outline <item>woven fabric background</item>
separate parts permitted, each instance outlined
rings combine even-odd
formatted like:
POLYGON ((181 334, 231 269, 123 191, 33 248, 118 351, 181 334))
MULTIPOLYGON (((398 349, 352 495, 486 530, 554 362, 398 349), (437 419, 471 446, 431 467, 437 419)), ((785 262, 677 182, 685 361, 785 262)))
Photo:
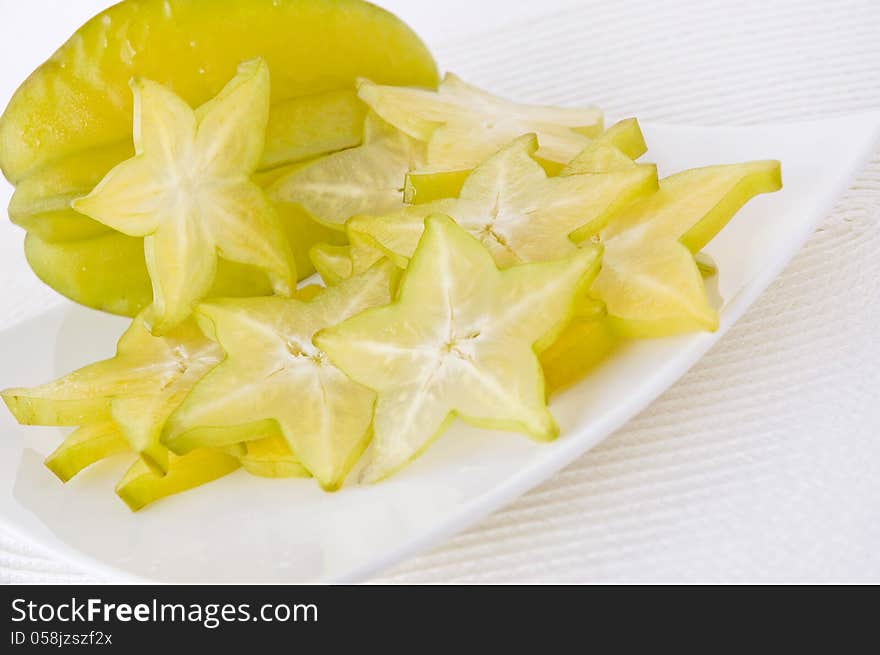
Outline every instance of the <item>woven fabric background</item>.
MULTIPOLYGON (((384 573, 377 582, 823 582, 827 581, 880 582, 880 150, 798 256, 734 329, 684 378, 631 423, 548 482, 441 547, 384 573)), ((504 95, 537 102, 599 104, 611 115, 694 124, 743 124, 807 119, 880 109, 880 4, 874 0, 817 1, 619 0, 615 2, 421 2, 385 2, 424 34, 442 67, 504 95)), ((28 273, 20 253, 20 233, 5 223, 0 228, 0 329, 34 315, 61 300, 28 273)), ((93 578, 29 545, 0 533, 0 582, 85 582, 93 578)), ((12 2, 0 0, 0 13, 12 12, 12 2)))

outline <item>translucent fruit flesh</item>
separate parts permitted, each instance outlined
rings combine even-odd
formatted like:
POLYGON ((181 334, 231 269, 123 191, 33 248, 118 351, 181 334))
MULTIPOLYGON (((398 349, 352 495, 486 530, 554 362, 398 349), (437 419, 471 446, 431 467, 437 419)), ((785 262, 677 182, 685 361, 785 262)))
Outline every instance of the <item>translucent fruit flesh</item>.
POLYGON ((565 388, 582 379, 591 370, 611 353, 620 340, 604 316, 592 316, 584 317, 576 316, 554 342, 539 354, 548 394, 552 394, 565 388))
POLYGON ((504 100, 465 83, 452 74, 447 74, 437 92, 401 87, 383 86, 368 80, 361 81, 358 92, 361 99, 385 120, 412 137, 427 143, 427 165, 440 169, 457 169, 475 166, 515 138, 525 133, 537 133, 541 146, 539 157, 564 164, 589 143, 589 138, 602 132, 602 114, 595 108, 575 109, 521 105, 504 100))
POLYGON ((314 342, 351 378, 378 393, 373 426, 374 440, 364 479, 374 481, 386 477, 424 450, 456 414, 477 425, 525 432, 537 439, 553 439, 559 429, 546 407, 544 383, 535 350, 552 342, 572 315, 575 300, 596 273, 599 265, 599 249, 576 250, 570 257, 553 262, 522 265, 500 272, 487 248, 448 217, 436 216, 427 219, 425 232, 404 276, 396 300, 390 305, 368 310, 318 334, 314 342))
POLYGON ((779 163, 774 161, 760 161, 741 164, 713 166, 685 171, 662 180, 658 192, 628 207, 613 219, 598 235, 605 248, 602 270, 591 291, 606 303, 610 319, 620 335, 634 337, 653 337, 700 329, 713 330, 717 325, 717 313, 709 302, 694 254, 716 234, 745 202, 757 194, 778 190, 781 186, 779 163))
MULTIPOLYGON (((32 269, 47 284, 63 295, 83 305, 115 314, 134 317, 151 303, 153 294, 144 258, 143 240, 118 233, 111 232, 96 238, 64 243, 48 243, 29 233, 25 241, 25 254, 32 269)), ((220 259, 209 296, 238 296, 271 295, 272 289, 264 273, 254 267, 220 259)))
POLYGON ((145 259, 154 292, 148 318, 152 330, 160 335, 189 317, 195 304, 208 293, 215 280, 218 252, 227 259, 259 268, 267 273, 277 293, 289 294, 296 280, 293 260, 272 206, 262 190, 250 178, 262 154, 269 103, 269 74, 267 65, 260 59, 242 63, 236 76, 213 99, 195 111, 165 87, 145 79, 131 84, 135 95, 134 139, 136 155, 113 168, 90 194, 74 201, 72 208, 127 235, 144 238, 145 259))
POLYGON ((533 158, 538 146, 535 136, 525 136, 517 139, 474 169, 463 185, 458 198, 437 200, 426 204, 408 206, 396 213, 377 217, 361 216, 352 218, 347 225, 350 240, 359 234, 369 238, 403 266, 416 248, 426 217, 439 212, 450 216, 488 248, 499 266, 506 267, 519 263, 555 259, 574 252, 578 247, 568 238, 570 234, 586 225, 601 224, 621 206, 656 189, 656 169, 649 165, 634 165, 628 170, 550 177, 533 158))
POLYGON ((96 462, 112 455, 130 451, 130 445, 114 421, 104 421, 83 426, 70 434, 46 459, 44 463, 62 482, 67 482, 83 469, 96 462))
POLYGON ((398 208, 402 203, 402 186, 406 173, 423 159, 422 146, 372 114, 367 116, 364 145, 334 153, 321 158, 278 179, 268 190, 272 200, 300 205, 316 220, 332 228, 342 231, 346 220, 353 215, 382 213, 398 208))
MULTIPOLYGON (((273 73, 273 107, 294 98, 354 88, 357 76, 367 76, 385 84, 413 84, 433 88, 437 82, 436 66, 424 45, 408 27, 391 14, 361 0, 125 0, 90 20, 18 89, 0 120, 0 169, 15 184, 44 163, 131 138, 132 103, 127 84, 132 77, 151 78, 169 86, 191 106, 200 105, 216 94, 232 75, 241 60, 262 55, 273 73)), ((326 121, 331 132, 338 130, 333 120, 326 121)))
POLYGON ((309 473, 296 458, 285 440, 279 433, 256 440, 248 441, 245 445, 246 452, 239 458, 242 466, 249 473, 260 477, 275 478, 300 477, 310 477, 309 473))
POLYGON ((339 247, 326 244, 320 244, 312 249, 310 253, 316 269, 321 275, 326 284, 331 285, 337 284, 343 280, 366 271, 378 262, 387 257, 400 268, 406 268, 405 260, 386 250, 377 242, 367 235, 359 232, 348 232, 349 245, 339 247))
POLYGON ((136 461, 127 471, 116 487, 116 493, 129 507, 132 511, 138 511, 148 504, 165 497, 185 491, 220 478, 240 468, 239 458, 234 455, 213 449, 199 449, 182 456, 170 454, 166 473, 162 476, 149 467, 141 460, 136 461))
POLYGON ((162 337, 151 336, 139 316, 119 339, 116 357, 89 365, 57 380, 38 387, 7 389, 0 394, 15 417, 21 424, 52 425, 85 425, 113 420, 133 451, 139 454, 150 467, 160 472, 167 469, 167 450, 159 442, 162 427, 173 409, 177 407, 198 379, 220 361, 221 350, 205 337, 194 323, 187 322, 162 337))
POLYGON ((386 262, 317 295, 309 302, 273 298, 211 301, 198 308, 206 329, 226 351, 226 359, 197 385, 167 424, 163 442, 179 454, 196 447, 225 445, 213 439, 217 434, 209 429, 265 421, 275 421, 294 455, 326 490, 338 488, 368 442, 375 394, 347 377, 312 343, 313 334, 367 308, 388 303, 397 273, 394 266, 386 262))
MULTIPOLYGON (((471 167, 451 170, 415 170, 407 174, 404 192, 404 201, 409 204, 422 204, 443 198, 458 197, 467 178, 473 170, 471 167)), ((647 147, 637 119, 631 118, 616 123, 594 139, 589 146, 601 146, 603 151, 613 151, 612 156, 623 156, 628 164, 645 153, 647 147)), ((579 170, 573 170, 579 166, 567 168, 568 172, 588 173, 608 172, 616 167, 607 161, 603 162, 594 154, 589 154, 592 166, 583 166, 583 159, 579 170)), ((567 167, 535 157, 549 176, 557 175, 567 167)))
MULTIPOLYGON (((111 168, 132 155, 133 102, 128 83, 133 78, 154 79, 169 87, 190 106, 199 106, 221 90, 243 59, 262 55, 273 73, 271 106, 260 168, 272 167, 360 144, 365 108, 356 96, 355 81, 362 74, 383 83, 437 87, 436 64, 424 45, 408 27, 391 14, 361 0, 125 0, 90 20, 20 86, 0 119, 0 169, 17 187, 10 210, 12 219, 45 244, 89 239, 103 235, 110 229, 70 208, 68 202, 89 192, 111 168), (334 30, 322 29, 331 21, 334 30)), ((131 268, 124 258, 105 253, 91 262, 88 279, 69 279, 78 275, 81 267, 67 266, 65 251, 53 249, 58 257, 31 257, 39 277, 72 299, 92 307, 134 316, 145 304, 130 298, 143 296, 142 275, 116 277, 118 270, 131 268)), ((293 246, 302 277, 312 273, 306 252, 312 244, 333 238, 307 230, 299 234, 293 246)), ((246 277, 222 288, 247 288, 249 295, 264 295, 266 279, 253 280, 252 271, 232 267, 229 271, 246 277)))

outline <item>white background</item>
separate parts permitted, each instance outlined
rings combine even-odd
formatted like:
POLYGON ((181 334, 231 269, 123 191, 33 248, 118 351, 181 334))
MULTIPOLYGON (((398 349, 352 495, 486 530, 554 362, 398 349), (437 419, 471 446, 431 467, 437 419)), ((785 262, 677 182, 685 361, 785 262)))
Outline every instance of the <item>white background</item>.
MULTIPOLYGON (((772 581, 880 581, 880 244, 880 157, 880 152, 786 272, 704 361, 636 420, 550 481, 441 548, 387 572, 384 581, 737 582, 772 581)), ((441 66, 500 93, 526 100, 567 104, 597 102, 613 114, 693 124, 776 122, 880 109, 880 3, 869 0, 780 2, 696 0, 532 1, 396 0, 382 3, 406 19, 428 42, 441 66)), ((0 103, 3 107, 19 82, 84 20, 109 3, 96 0, 0 0, 0 103)), ((22 232, 0 221, 0 330, 62 301, 29 272, 21 252, 22 232)), ((91 579, 62 562, 45 559, 37 548, 0 534, 0 581, 78 581, 91 579)), ((0 182, 0 202, 6 202, 10 190, 0 182)))

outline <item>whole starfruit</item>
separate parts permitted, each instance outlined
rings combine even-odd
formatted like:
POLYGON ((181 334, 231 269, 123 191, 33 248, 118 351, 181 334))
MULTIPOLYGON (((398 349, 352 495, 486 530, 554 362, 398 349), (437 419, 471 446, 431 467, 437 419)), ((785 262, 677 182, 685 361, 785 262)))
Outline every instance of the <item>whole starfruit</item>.
MULTIPOLYGON (((0 119, 0 171, 17 187, 10 206, 10 218, 28 231, 28 259, 36 274, 60 292, 83 304, 129 315, 137 313, 149 297, 144 288, 146 270, 134 247, 108 247, 128 240, 70 207, 71 200, 89 193, 111 168, 132 156, 133 97, 128 83, 134 78, 150 79, 167 87, 194 108, 201 105, 223 89, 242 61, 261 56, 271 71, 271 106, 260 168, 265 171, 361 143, 365 108, 356 97, 356 80, 364 76, 382 83, 437 87, 436 64, 420 39, 395 16, 362 0, 124 0, 88 21, 19 87, 0 119), (86 264, 81 259, 89 251, 102 253, 86 264)), ((301 277, 312 271, 306 252, 313 243, 326 239, 327 229, 280 207, 288 238, 295 232, 298 242, 292 245, 301 277)), ((266 281, 260 271, 241 270, 241 284, 230 285, 243 294, 266 293, 266 281)))

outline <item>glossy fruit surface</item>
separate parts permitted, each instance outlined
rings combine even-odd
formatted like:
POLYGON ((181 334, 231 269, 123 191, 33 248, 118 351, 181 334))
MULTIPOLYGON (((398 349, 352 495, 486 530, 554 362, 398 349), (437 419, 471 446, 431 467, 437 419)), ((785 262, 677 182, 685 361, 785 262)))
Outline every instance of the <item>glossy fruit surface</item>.
POLYGON ((268 191, 273 200, 302 206, 316 221, 341 232, 348 217, 360 214, 380 214, 402 206, 404 181, 407 172, 423 161, 423 146, 402 132, 391 126, 373 114, 369 114, 366 120, 364 145, 334 153, 320 158, 281 177, 271 185, 268 191))
POLYGON ((425 449, 443 430, 455 414, 480 426, 521 431, 541 441, 555 437, 559 429, 546 407, 543 379, 534 349, 551 342, 570 318, 576 296, 590 283, 599 265, 599 250, 581 249, 566 259, 499 270, 487 248, 448 217, 429 217, 426 231, 406 272, 394 304, 365 311, 316 335, 315 344, 352 379, 374 390, 378 396, 373 424, 374 438, 364 478, 372 482, 388 476, 425 449))
POLYGON ((775 161, 758 161, 740 164, 713 166, 685 171, 661 180, 659 191, 628 207, 607 224, 598 237, 605 247, 602 269, 591 291, 606 303, 610 319, 620 334, 635 337, 654 337, 701 329, 714 330, 717 325, 717 312, 710 304, 694 254, 714 236, 746 201, 758 194, 781 189, 780 165, 775 161))
POLYGON ((109 456, 130 451, 130 445, 114 421, 105 421, 89 424, 79 428, 66 437, 64 441, 47 457, 44 463, 62 482, 67 482, 83 469, 96 462, 109 456))
POLYGON ((515 140, 475 168, 467 178, 458 197, 409 206, 394 214, 372 217, 367 216, 351 218, 347 227, 351 239, 357 234, 369 237, 400 265, 404 266, 414 251, 422 232, 425 219, 434 214, 449 215, 488 248, 499 266, 506 267, 519 263, 558 259, 578 249, 568 236, 584 226, 603 223, 608 215, 635 198, 656 189, 656 169, 651 165, 634 165, 629 170, 604 173, 549 177, 534 157, 539 144, 533 134, 515 140))
MULTIPOLYGON (((0 169, 17 187, 10 209, 11 218, 44 244, 91 239, 110 233, 107 227, 68 207, 71 200, 89 193, 113 166, 132 156, 133 99, 128 84, 132 78, 150 79, 169 88, 191 106, 199 106, 218 93, 233 75, 240 62, 258 56, 267 62, 273 79, 265 148, 258 165, 262 169, 358 145, 361 141, 365 108, 356 97, 355 80, 364 75, 383 83, 435 87, 438 79, 434 61, 419 38, 394 16, 362 0, 125 0, 90 20, 19 88, 0 119, 0 169)), ((88 275, 79 275, 82 266, 66 266, 66 252, 32 241, 28 258, 36 264, 35 273, 64 294, 89 306, 134 316, 144 305, 143 274, 128 275, 128 255, 106 252, 88 261, 88 275)), ((302 220, 302 211, 278 210, 298 227, 291 245, 302 276, 312 273, 307 250, 326 236, 302 220)), ((266 294, 267 280, 254 281, 250 271, 233 267, 229 272, 246 274, 241 282, 221 287, 244 289, 250 295, 266 294)), ((106 241, 79 250, 98 250, 106 241)))
MULTIPOLYGON (((580 380, 609 355, 620 341, 606 317, 602 303, 598 303, 597 313, 593 315, 577 315, 554 342, 539 354, 548 394, 562 390, 580 380)), ((578 309, 584 309, 582 302, 578 309)))
MULTIPOLYGON (((646 153, 647 147, 637 119, 631 118, 618 122, 593 139, 573 161, 564 165, 544 159, 537 155, 533 158, 543 167, 548 176, 555 176, 565 171, 571 173, 596 173, 631 167, 631 161, 646 153), (623 158, 626 166, 615 165, 612 159, 623 158)), ((424 169, 411 171, 407 174, 404 192, 404 201, 409 204, 422 204, 443 198, 458 197, 465 182, 473 169, 468 167, 448 170, 432 170, 424 169)))
MULTIPOLYGON (((215 95, 234 74, 240 61, 259 56, 266 60, 273 76, 272 107, 294 98, 351 89, 359 75, 387 84, 409 84, 432 87, 438 82, 435 63, 418 37, 393 15, 361 0, 125 0, 88 21, 18 89, 0 121, 0 168, 14 184, 39 166, 98 147, 130 139, 133 107, 128 89, 129 80, 139 76, 168 86, 190 106, 199 106, 215 95)), ((361 124, 356 111, 351 118, 361 124)))
POLYGON ((149 467, 141 460, 135 461, 116 486, 116 493, 134 512, 157 500, 194 488, 212 481, 231 473, 240 467, 240 461, 236 455, 213 449, 200 449, 183 456, 170 455, 167 472, 162 476, 149 467))
POLYGON ((475 166, 515 138, 527 133, 537 133, 541 146, 539 157, 565 164, 589 143, 589 139, 602 132, 602 114, 597 108, 566 108, 525 105, 507 101, 466 83, 453 74, 447 74, 437 92, 376 84, 374 80, 363 80, 359 86, 359 97, 385 120, 412 137, 427 143, 427 164, 432 168, 453 170, 475 166))
POLYGON ((234 78, 212 99, 195 111, 168 89, 150 80, 134 80, 131 85, 135 96, 134 157, 116 165, 88 195, 73 201, 72 208, 131 237, 144 237, 145 259, 153 290, 153 301, 146 319, 152 330, 159 334, 178 325, 190 315, 195 304, 208 293, 215 281, 218 256, 264 270, 278 293, 289 296, 297 279, 290 249, 267 195, 250 179, 262 154, 269 107, 269 68, 262 59, 243 62, 234 78))
POLYGON ((295 457, 283 437, 279 433, 259 439, 248 441, 245 445, 245 453, 240 456, 241 465, 249 473, 260 477, 275 478, 300 477, 309 477, 310 473, 295 457))
POLYGON ((207 302, 198 309, 204 328, 227 352, 224 361, 197 385, 169 421, 162 441, 179 454, 196 447, 228 445, 213 438, 221 427, 275 421, 295 457, 326 490, 338 488, 368 442, 375 395, 372 391, 345 376, 311 341, 316 332, 369 308, 389 302, 397 270, 387 262, 318 294, 308 302, 275 298, 258 298, 207 302))
MULTIPOLYGON (((152 300, 152 289, 144 257, 143 240, 118 233, 111 232, 95 238, 61 243, 48 243, 31 233, 25 239, 25 254, 32 269, 43 281, 60 293, 83 305, 116 314, 133 317, 146 308, 152 300)), ((264 273, 255 268, 221 259, 218 263, 214 284, 208 296, 235 296, 268 295, 272 293, 272 289, 264 273)))
POLYGON ((220 361, 222 353, 218 346, 206 338, 192 321, 184 324, 162 337, 150 335, 141 317, 137 317, 119 340, 115 357, 86 366, 52 382, 37 387, 7 389, 0 394, 19 423, 33 425, 86 425, 113 419, 133 451, 140 454, 150 467, 161 472, 167 469, 167 451, 158 441, 165 421, 197 381, 220 361))

